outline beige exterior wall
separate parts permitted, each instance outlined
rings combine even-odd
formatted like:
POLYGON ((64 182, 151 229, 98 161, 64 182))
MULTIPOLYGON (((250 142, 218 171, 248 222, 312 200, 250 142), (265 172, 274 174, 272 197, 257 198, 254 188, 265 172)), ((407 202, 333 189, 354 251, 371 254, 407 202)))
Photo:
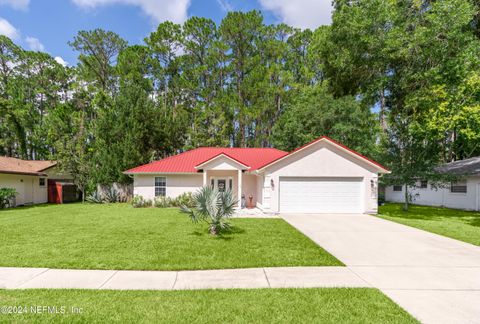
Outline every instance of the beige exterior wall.
POLYGON ((274 164, 266 169, 264 175, 263 201, 261 203, 264 209, 279 213, 279 193, 280 177, 350 177, 359 177, 363 178, 363 191, 364 213, 377 213, 377 187, 378 179, 377 170, 369 164, 353 156, 332 144, 325 141, 320 141, 285 159, 274 164), (270 183, 273 178, 273 187, 270 183))
MULTIPOLYGON (((167 184, 166 193, 167 197, 174 198, 185 192, 195 192, 203 186, 203 173, 196 174, 163 174, 141 175, 134 175, 134 195, 139 195, 149 199, 154 199, 155 195, 154 182, 155 176, 165 176, 167 179, 167 184)), ((235 196, 237 196, 238 186, 238 170, 207 170, 207 184, 209 185, 214 178, 223 178, 227 179, 232 178, 233 182, 233 192, 235 196)), ((243 173, 242 180, 242 191, 248 203, 248 198, 250 194, 253 196, 253 204, 255 205, 257 201, 257 176, 255 175, 243 173)))
POLYGON ((45 203, 48 201, 47 182, 47 178, 45 181, 45 186, 40 188, 39 181, 39 176, 16 175, 12 174, 0 174, 0 188, 14 188, 17 192, 16 201, 16 205, 35 204, 45 203))
POLYGON ((167 197, 171 197, 174 198, 185 192, 195 192, 198 188, 202 187, 203 182, 202 174, 163 174, 141 175, 134 175, 134 195, 139 195, 149 199, 155 199, 155 176, 165 176, 167 179, 167 184, 166 193, 167 197))

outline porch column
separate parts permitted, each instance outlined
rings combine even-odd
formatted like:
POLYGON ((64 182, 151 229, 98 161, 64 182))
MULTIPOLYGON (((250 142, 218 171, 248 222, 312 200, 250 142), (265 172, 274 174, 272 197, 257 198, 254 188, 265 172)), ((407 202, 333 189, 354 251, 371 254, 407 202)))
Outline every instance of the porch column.
POLYGON ((207 184, 207 171, 205 170, 203 170, 203 186, 205 187, 207 184))
POLYGON ((243 207, 242 206, 242 171, 240 168, 238 171, 238 187, 237 191, 238 203, 239 208, 243 207))

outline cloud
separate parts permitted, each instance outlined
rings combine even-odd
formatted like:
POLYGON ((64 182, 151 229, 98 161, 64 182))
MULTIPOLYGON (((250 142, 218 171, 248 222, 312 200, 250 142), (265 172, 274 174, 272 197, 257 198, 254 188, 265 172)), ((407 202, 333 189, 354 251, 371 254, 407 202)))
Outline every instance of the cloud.
POLYGON ((57 56, 54 58, 56 62, 65 67, 68 66, 68 62, 65 61, 62 57, 58 56, 57 56))
POLYGON ((25 10, 28 9, 29 4, 30 0, 0 0, 0 5, 6 5, 10 6, 15 9, 21 10, 25 10))
POLYGON ((8 37, 13 40, 17 40, 20 36, 20 32, 12 25, 6 20, 6 19, 0 18, 0 35, 4 35, 8 37))
POLYGON ((45 52, 45 48, 44 46, 40 41, 40 40, 34 37, 26 37, 25 40, 28 45, 30 49, 30 50, 35 51, 45 52))
POLYGON ((136 6, 140 7, 145 14, 153 18, 153 20, 157 23, 169 20, 175 23, 183 23, 187 18, 187 13, 191 0, 71 0, 73 3, 82 8, 89 9, 93 9, 102 6, 119 4, 136 6))
POLYGON ((228 12, 233 10, 234 9, 232 4, 226 0, 217 0, 217 2, 220 7, 224 12, 228 12))
POLYGON ((263 9, 271 12, 283 22, 289 25, 303 29, 309 28, 314 29, 321 25, 327 25, 331 23, 331 19, 332 7, 331 0, 298 0, 294 1, 290 0, 259 0, 260 3, 263 9))

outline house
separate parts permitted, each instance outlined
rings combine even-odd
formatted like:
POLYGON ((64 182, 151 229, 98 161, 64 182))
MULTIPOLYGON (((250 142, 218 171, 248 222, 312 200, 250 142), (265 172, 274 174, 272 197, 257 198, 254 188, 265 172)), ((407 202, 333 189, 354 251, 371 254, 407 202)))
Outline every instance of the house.
MULTIPOLYGON (((435 169, 439 172, 459 176, 460 180, 440 186, 433 185, 426 180, 419 180, 414 188, 409 188, 413 203, 421 205, 446 207, 451 208, 480 211, 480 156, 445 164, 435 169)), ((398 186, 387 186, 385 189, 385 200, 392 202, 404 202, 405 189, 404 186, 396 185, 398 186)))
POLYGON ((221 190, 231 189, 244 207, 257 207, 265 212, 281 213, 377 213, 377 193, 378 175, 389 172, 386 168, 337 142, 327 137, 321 137, 289 153, 271 148, 220 148, 202 147, 128 170, 124 172, 134 178, 134 194, 150 199, 160 196, 175 197, 185 192, 194 192, 203 186, 210 185, 221 190))
POLYGON ((14 205, 18 206, 23 205, 38 204, 48 202, 49 192, 49 186, 53 183, 71 182, 71 176, 59 172, 56 161, 37 161, 25 160, 9 157, 0 157, 0 188, 14 188, 17 192, 15 199, 14 205))

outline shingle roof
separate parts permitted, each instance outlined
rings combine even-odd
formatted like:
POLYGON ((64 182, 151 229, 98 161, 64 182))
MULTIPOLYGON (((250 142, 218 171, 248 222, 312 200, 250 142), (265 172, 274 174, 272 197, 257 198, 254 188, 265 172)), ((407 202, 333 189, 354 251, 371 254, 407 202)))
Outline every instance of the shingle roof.
POLYGON ((449 173, 457 175, 475 175, 480 174, 480 156, 448 163, 444 165, 437 167, 435 170, 441 173, 449 173))
POLYGON ((255 170, 279 158, 288 154, 287 152, 272 148, 218 148, 202 147, 188 151, 157 161, 125 171, 126 174, 135 173, 196 173, 198 170, 194 167, 223 153, 249 167, 249 171, 255 170))
POLYGON ((14 174, 37 175, 46 175, 42 171, 47 169, 56 165, 58 163, 55 161, 43 161, 23 160, 15 158, 9 157, 0 157, 0 173, 14 174))

